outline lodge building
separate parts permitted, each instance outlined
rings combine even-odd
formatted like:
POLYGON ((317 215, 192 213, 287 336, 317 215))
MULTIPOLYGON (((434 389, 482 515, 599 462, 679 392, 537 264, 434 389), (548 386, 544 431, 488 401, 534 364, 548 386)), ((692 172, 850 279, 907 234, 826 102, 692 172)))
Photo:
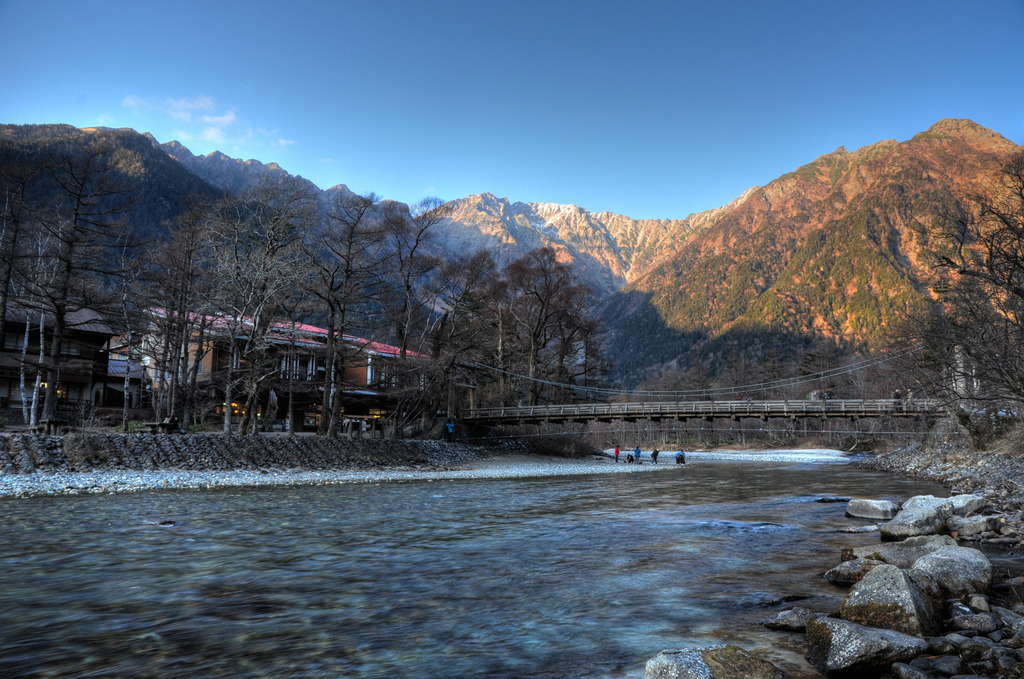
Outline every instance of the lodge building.
MULTIPOLYGON (((110 425, 121 423, 127 402, 129 419, 147 421, 155 418, 155 399, 173 376, 158 370, 159 340, 154 331, 125 341, 98 312, 85 309, 69 314, 58 388, 58 416, 66 422, 81 423, 87 419, 110 425)), ((321 421, 326 359, 327 330, 302 323, 278 323, 272 328, 270 357, 274 374, 263 383, 256 416, 262 430, 287 430, 290 420, 294 432, 315 431, 321 421)), ((396 384, 395 366, 400 352, 396 347, 352 336, 343 337, 345 361, 338 397, 346 420, 371 432, 380 430, 379 422, 390 414, 393 404, 386 391, 396 384)), ((40 362, 39 313, 13 305, 8 311, 3 335, 0 339, 0 425, 23 423, 23 404, 30 405, 40 362)), ((241 359, 231 348, 237 345, 212 323, 201 344, 192 342, 184 365, 199 361, 195 395, 204 406, 198 417, 207 424, 221 424, 226 406, 232 408, 232 419, 236 424, 242 415, 240 402, 224 403, 224 380, 229 368, 239 369, 241 359)), ((43 337, 49 344, 53 326, 52 319, 43 315, 43 337)), ((37 407, 43 407, 41 391, 37 407)))

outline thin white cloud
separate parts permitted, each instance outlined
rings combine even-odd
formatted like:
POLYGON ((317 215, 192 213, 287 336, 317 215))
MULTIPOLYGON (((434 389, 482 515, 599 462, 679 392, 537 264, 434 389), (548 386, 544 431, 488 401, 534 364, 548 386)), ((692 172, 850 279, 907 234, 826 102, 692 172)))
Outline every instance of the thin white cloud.
POLYGON ((201 96, 191 99, 181 99, 167 98, 163 103, 161 107, 165 113, 176 119, 186 122, 191 122, 194 112, 199 111, 211 111, 215 109, 215 103, 213 99, 207 96, 201 96))
POLYGON ((216 144, 224 144, 227 139, 226 135, 223 129, 216 127, 208 127, 203 129, 200 136, 204 140, 216 144))
POLYGON ((205 124, 221 128, 229 126, 236 122, 236 115, 234 110, 230 110, 219 116, 205 115, 201 117, 201 121, 205 124))
POLYGON ((287 148, 297 142, 283 136, 280 130, 254 126, 238 114, 237 109, 224 107, 212 97, 204 95, 188 98, 169 97, 149 99, 130 93, 122 99, 122 107, 131 110, 136 117, 141 116, 154 125, 158 125, 161 118, 166 127, 173 129, 174 138, 184 143, 209 144, 223 151, 256 154, 260 147, 287 148))

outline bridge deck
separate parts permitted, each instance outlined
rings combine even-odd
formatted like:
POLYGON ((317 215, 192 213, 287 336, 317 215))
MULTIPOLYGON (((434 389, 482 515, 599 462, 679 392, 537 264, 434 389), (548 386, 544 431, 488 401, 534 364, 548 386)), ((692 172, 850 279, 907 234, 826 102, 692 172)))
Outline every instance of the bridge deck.
POLYGON ((579 404, 514 407, 480 408, 464 412, 463 420, 484 424, 580 421, 599 421, 648 419, 652 420, 671 419, 753 418, 786 417, 790 418, 825 417, 879 417, 942 416, 946 411, 940 401, 923 399, 909 401, 898 399, 879 399, 869 400, 835 399, 829 400, 725 401, 697 401, 579 404))

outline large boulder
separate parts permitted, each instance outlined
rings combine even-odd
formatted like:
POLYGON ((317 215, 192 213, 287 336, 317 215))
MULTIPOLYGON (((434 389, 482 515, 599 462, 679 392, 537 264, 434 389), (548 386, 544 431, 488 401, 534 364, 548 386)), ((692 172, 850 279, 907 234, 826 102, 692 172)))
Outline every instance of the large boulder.
POLYGON ((914 635, 925 635, 937 628, 937 612, 929 597, 923 595, 914 581, 900 568, 885 563, 874 568, 860 581, 853 586, 840 606, 840 616, 843 620, 870 627, 893 630, 914 635))
POLYGON ((988 503, 984 498, 973 494, 962 494, 950 497, 948 500, 951 505, 951 514, 963 517, 969 516, 984 509, 988 503))
POLYGON ((771 663, 755 656, 735 645, 727 645, 692 649, 674 650, 664 650, 647 662, 645 670, 645 679, 783 679, 784 674, 771 663))
POLYGON ((940 498, 930 495, 913 497, 906 501, 893 519, 881 525, 880 530, 883 539, 892 540, 902 540, 911 536, 936 534, 948 530, 948 520, 955 516, 966 517, 983 509, 986 505, 986 500, 970 493, 946 498, 940 498))
POLYGON ((847 504, 846 515, 850 517, 878 520, 890 520, 895 517, 899 509, 899 505, 891 501, 887 500, 853 499, 847 504))
POLYGON ((937 534, 945 528, 946 519, 952 512, 952 505, 948 504, 948 499, 929 496, 915 496, 906 501, 897 515, 891 520, 881 525, 880 530, 883 539, 896 540, 902 540, 911 536, 937 534), (941 511, 944 505, 948 506, 945 512, 941 511))
POLYGON ((854 548, 847 553, 855 559, 870 559, 882 562, 902 568, 909 568, 915 563, 917 559, 942 547, 958 545, 956 540, 949 535, 922 535, 908 538, 900 542, 892 543, 884 543, 854 548))
POLYGON ((907 662, 928 649, 928 642, 920 638, 892 630, 871 628, 843 620, 821 617, 807 622, 808 650, 807 659, 816 668, 829 676, 862 677, 882 676, 895 662, 907 662))
POLYGON ((986 593, 992 582, 992 565, 986 556, 977 549, 955 546, 945 546, 921 557, 914 563, 910 573, 911 577, 916 580, 915 575, 920 574, 934 582, 947 597, 957 597, 973 593, 986 593))

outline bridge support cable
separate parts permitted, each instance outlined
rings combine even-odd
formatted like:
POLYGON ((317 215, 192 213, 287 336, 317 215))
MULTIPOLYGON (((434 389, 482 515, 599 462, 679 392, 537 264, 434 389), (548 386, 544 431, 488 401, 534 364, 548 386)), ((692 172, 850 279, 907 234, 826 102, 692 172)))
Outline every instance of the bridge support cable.
POLYGON ((615 396, 649 399, 651 401, 664 400, 687 400, 712 396, 733 396, 746 393, 759 392, 817 382, 832 379, 891 362, 920 351, 920 344, 899 351, 866 359, 816 373, 794 377, 736 386, 708 389, 663 391, 614 389, 557 382, 518 374, 482 363, 469 361, 462 362, 466 367, 490 371, 520 380, 568 390, 586 397, 606 399, 615 396))

